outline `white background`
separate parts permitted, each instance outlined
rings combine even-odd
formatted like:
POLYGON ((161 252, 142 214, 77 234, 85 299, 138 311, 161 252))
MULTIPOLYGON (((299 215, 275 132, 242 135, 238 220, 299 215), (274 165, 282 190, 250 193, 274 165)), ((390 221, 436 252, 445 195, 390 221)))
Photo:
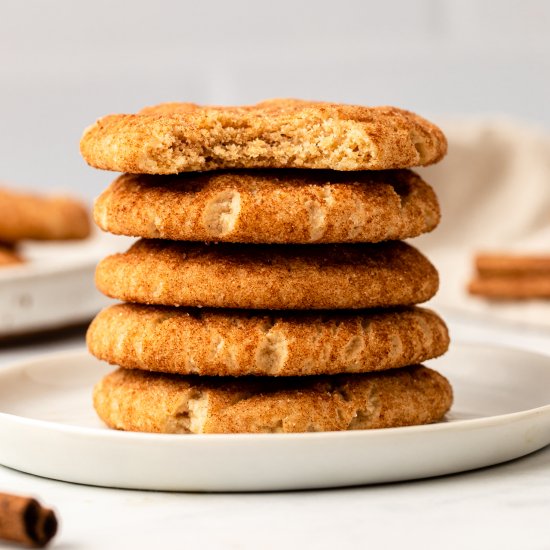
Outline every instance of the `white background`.
POLYGON ((113 112, 132 112, 145 105, 171 100, 239 104, 276 96, 290 96, 366 104, 394 104, 429 115, 500 113, 521 117, 550 128, 550 109, 546 108, 550 89, 550 2, 543 0, 371 0, 185 1, 143 1, 2 0, 0 8, 0 180, 38 188, 54 187, 72 190, 90 199, 111 181, 113 175, 88 169, 78 155, 78 142, 83 129, 101 115, 113 112))

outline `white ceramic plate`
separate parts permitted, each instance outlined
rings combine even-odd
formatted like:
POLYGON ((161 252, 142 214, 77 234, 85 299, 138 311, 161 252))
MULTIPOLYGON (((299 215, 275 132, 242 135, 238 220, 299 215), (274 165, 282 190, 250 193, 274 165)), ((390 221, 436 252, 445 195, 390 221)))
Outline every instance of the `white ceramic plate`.
POLYGON ((94 284, 95 267, 101 258, 108 254, 128 247, 128 239, 113 239, 112 236, 96 232, 92 238, 83 241, 63 242, 27 243, 23 245, 21 253, 28 261, 22 265, 3 267, 0 271, 0 337, 6 337, 82 323, 91 319, 100 309, 108 304, 108 300, 97 291, 94 284))
POLYGON ((455 344, 450 353, 431 364, 450 378, 455 390, 455 404, 446 422, 425 426, 364 431, 296 434, 190 435, 165 435, 117 432, 104 428, 96 417, 91 405, 91 390, 94 383, 110 369, 82 351, 53 355, 0 370, 0 463, 25 472, 60 480, 103 486, 140 489, 202 491, 250 491, 333 487, 414 479, 458 472, 495 464, 528 454, 550 443, 550 357, 499 347, 455 344))

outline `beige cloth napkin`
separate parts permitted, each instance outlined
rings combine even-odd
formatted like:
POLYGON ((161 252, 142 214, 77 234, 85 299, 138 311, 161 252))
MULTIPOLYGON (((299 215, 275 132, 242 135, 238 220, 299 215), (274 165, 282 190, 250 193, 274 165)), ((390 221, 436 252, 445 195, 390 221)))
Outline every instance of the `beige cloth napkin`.
POLYGON ((449 154, 439 165, 418 170, 435 189, 440 201, 443 221, 435 231, 412 241, 430 258, 440 271, 441 285, 439 293, 429 304, 435 306, 445 306, 461 311, 483 315, 489 318, 531 325, 550 327, 550 301, 539 301, 492 303, 467 294, 465 287, 473 271, 473 257, 476 252, 550 253, 550 137, 541 130, 516 121, 500 118, 449 120, 440 124, 449 139, 449 154))

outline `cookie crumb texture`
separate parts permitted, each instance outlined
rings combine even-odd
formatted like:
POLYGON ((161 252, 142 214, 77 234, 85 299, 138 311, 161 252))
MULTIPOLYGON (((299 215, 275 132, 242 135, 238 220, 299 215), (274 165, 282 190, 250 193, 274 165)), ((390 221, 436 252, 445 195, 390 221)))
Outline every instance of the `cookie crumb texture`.
POLYGON ((443 354, 450 346, 446 324, 431 310, 415 307, 378 311, 309 313, 305 312, 273 312, 230 310, 201 310, 129 304, 118 304, 102 311, 89 326, 87 341, 90 352, 98 358, 121 367, 179 374, 192 374, 212 376, 296 376, 376 371, 416 364, 443 354))
POLYGON ((442 419, 452 404, 452 390, 447 380, 437 372, 422 366, 417 365, 380 373, 291 378, 241 378, 237 379, 190 377, 120 369, 106 376, 96 387, 94 393, 94 405, 99 416, 109 427, 130 431, 189 434, 212 433, 279 433, 333 431, 384 428, 432 423, 442 419))
POLYGON ((147 304, 182 306, 257 309, 351 309, 411 305, 427 301, 436 293, 439 282, 436 269, 419 251, 405 243, 397 241, 375 244, 276 245, 204 244, 141 239, 125 253, 112 255, 101 261, 96 270, 96 285, 107 296, 123 301, 147 304))
POLYGON ((92 166, 103 169, 140 174, 173 174, 189 171, 202 171, 229 168, 301 168, 349 171, 406 168, 435 163, 443 157, 447 149, 445 137, 439 128, 416 114, 393 107, 368 107, 287 99, 276 99, 250 106, 234 107, 202 106, 186 103, 169 103, 147 108, 136 114, 111 115, 104 117, 85 130, 80 145, 82 156, 92 166))
POLYGON ((406 170, 384 171, 365 171, 351 174, 341 172, 284 170, 274 171, 242 171, 197 173, 163 177, 125 174, 114 181, 95 202, 94 219, 103 230, 117 234, 182 241, 209 241, 255 243, 310 243, 375 242, 411 238, 433 230, 441 218, 438 202, 432 188, 413 172, 406 170))

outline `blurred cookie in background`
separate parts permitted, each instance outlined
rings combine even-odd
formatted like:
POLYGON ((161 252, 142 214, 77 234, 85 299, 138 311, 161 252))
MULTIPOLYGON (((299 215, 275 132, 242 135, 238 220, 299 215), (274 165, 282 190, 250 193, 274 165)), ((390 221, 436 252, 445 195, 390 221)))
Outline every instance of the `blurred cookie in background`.
POLYGON ((91 230, 91 210, 85 202, 53 192, 37 193, 20 190, 14 185, 6 186, 0 182, 0 342, 7 345, 12 339, 80 325, 87 322, 106 305, 106 301, 94 287, 95 264, 105 253, 117 251, 103 235, 91 230))
POLYGON ((90 236, 90 218, 88 210, 84 204, 77 200, 69 197, 52 195, 46 196, 16 191, 1 185, 0 190, 0 266, 16 265, 25 262, 24 258, 16 251, 17 243, 27 240, 42 241, 60 241, 84 239, 90 236))
POLYGON ((0 240, 4 242, 14 242, 27 239, 38 240, 63 240, 82 239, 88 237, 90 233, 90 224, 88 210, 79 200, 63 196, 42 196, 37 194, 23 193, 0 186, 0 240))
POLYGON ((23 260, 20 255, 16 251, 15 245, 4 243, 0 243, 0 267, 4 266, 22 264, 23 260))

